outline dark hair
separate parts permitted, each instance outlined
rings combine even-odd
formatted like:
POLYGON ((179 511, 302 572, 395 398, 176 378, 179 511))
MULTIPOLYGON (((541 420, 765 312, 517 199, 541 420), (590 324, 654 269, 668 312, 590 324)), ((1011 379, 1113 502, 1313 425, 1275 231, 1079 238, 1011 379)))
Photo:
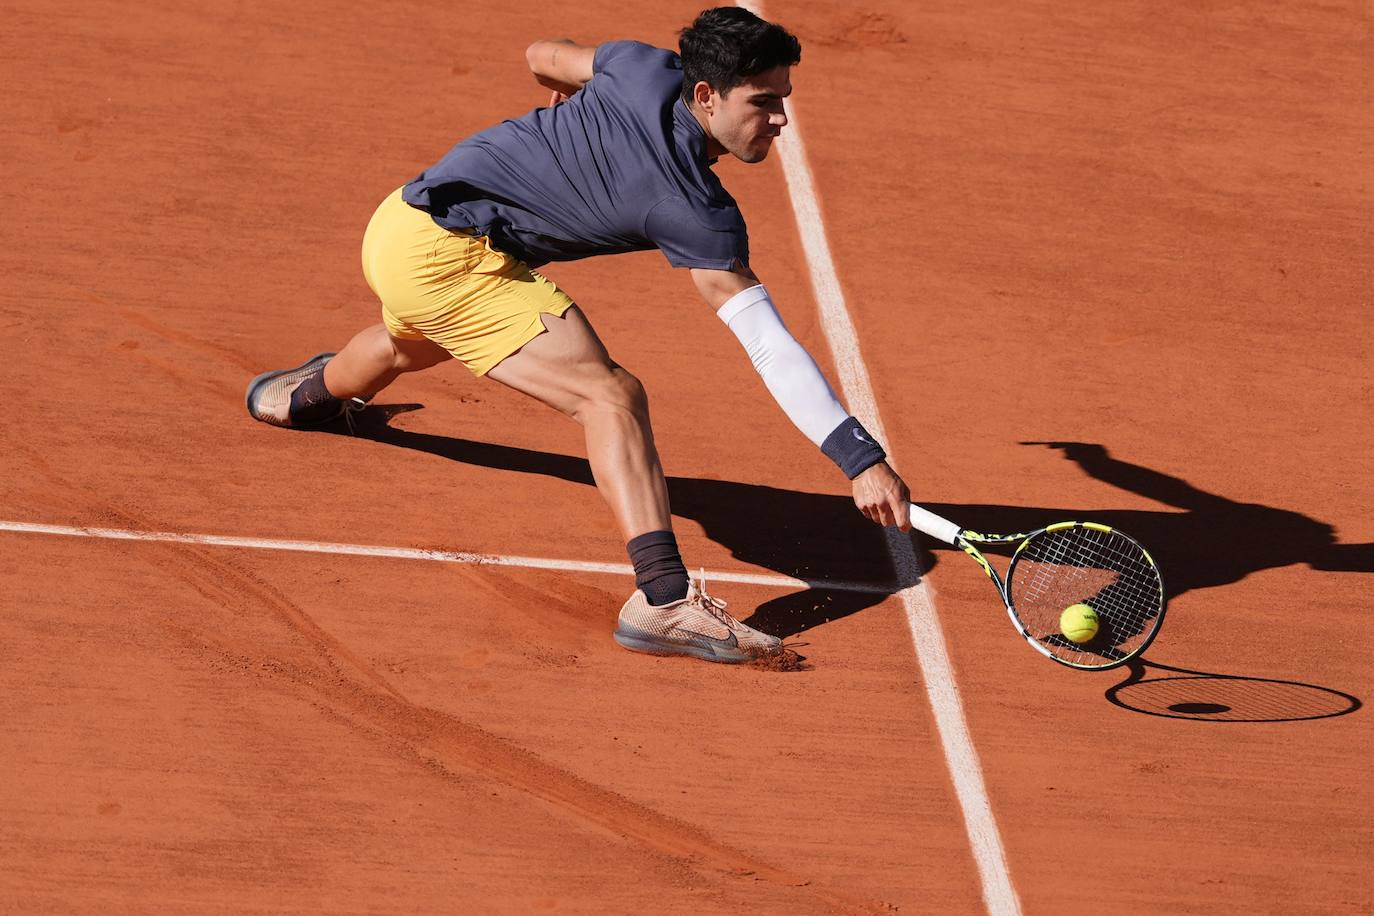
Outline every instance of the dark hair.
POLYGON ((748 78, 776 67, 796 65, 800 60, 800 42, 780 25, 767 22, 746 9, 729 6, 703 10, 693 23, 679 33, 681 58, 683 63, 682 99, 691 105, 693 89, 698 81, 704 81, 723 96, 748 78))

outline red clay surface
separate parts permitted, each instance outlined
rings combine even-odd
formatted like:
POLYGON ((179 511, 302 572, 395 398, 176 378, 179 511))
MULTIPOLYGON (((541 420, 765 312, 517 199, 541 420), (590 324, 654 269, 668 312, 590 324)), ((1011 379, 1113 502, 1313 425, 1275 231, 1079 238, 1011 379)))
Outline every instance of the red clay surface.
MULTIPOLYGON (((1053 666, 1015 638, 980 571, 943 550, 925 557, 1016 891, 1026 912, 1366 912, 1373 909, 1369 777, 1369 600, 1374 510, 1369 488, 1371 145, 1368 69, 1374 46, 1367 8, 1298 3, 1271 12, 1230 5, 879 4, 857 10, 810 2, 769 9, 805 42, 795 97, 835 255, 896 456, 921 500, 973 527, 1020 529, 1085 514, 1117 523, 1155 549, 1175 598, 1145 670, 1086 675, 1053 666), (1092 442, 1105 448, 1022 446, 1020 441, 1092 442)), ((5 911, 980 911, 982 894, 899 601, 718 585, 740 616, 806 643, 811 670, 784 674, 630 655, 608 638, 629 583, 616 577, 1 533, 0 895, 5 911)), ((290 433, 251 423, 240 403, 249 376, 340 344, 377 314, 358 267, 359 238, 375 203, 464 135, 542 101, 521 54, 534 37, 672 39, 698 6, 573 2, 539 14, 503 8, 248 3, 221 10, 83 2, 64 9, 18 0, 0 37, 5 113, 0 307, 7 418, 0 436, 0 521, 222 533, 623 562, 623 547, 589 479, 576 426, 453 365, 400 381, 380 402, 424 405, 350 436, 290 433)), ((689 566, 884 581, 892 575, 881 538, 847 506, 846 486, 775 409, 737 346, 657 253, 563 265, 550 271, 582 304, 615 355, 647 384, 689 566)), ((796 333, 830 369, 779 164, 720 166, 749 218, 756 263, 796 333)))

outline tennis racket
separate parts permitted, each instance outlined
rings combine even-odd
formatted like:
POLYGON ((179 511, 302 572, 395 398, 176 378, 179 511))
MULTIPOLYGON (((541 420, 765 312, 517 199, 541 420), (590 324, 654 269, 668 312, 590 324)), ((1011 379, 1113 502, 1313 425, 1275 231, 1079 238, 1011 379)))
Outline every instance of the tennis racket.
POLYGON ((997 587, 1014 626, 1036 650, 1059 663, 1079 669, 1106 669, 1116 667, 1143 653, 1157 634, 1165 615, 1165 594, 1161 574, 1149 553, 1130 536, 1104 525, 1088 522, 1062 522, 1025 534, 983 534, 971 531, 913 504, 910 513, 912 526, 941 542, 958 547, 975 559, 997 587), (1098 633, 1082 643, 1070 639, 1061 631, 1061 613, 1078 604, 1088 605, 1098 616, 1098 633), (976 545, 1005 545, 1016 544, 1004 581, 976 545))

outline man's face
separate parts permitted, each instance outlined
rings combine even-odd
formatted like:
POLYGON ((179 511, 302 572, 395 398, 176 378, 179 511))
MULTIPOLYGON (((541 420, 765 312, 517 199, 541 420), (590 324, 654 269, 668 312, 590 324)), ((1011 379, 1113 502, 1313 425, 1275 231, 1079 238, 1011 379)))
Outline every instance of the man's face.
POLYGON ((727 152, 748 163, 761 162, 767 155, 773 141, 788 122, 782 100, 791 93, 789 67, 781 66, 748 78, 723 97, 703 83, 697 83, 696 106, 704 118, 704 126, 712 143, 708 143, 708 152, 717 156, 727 152))

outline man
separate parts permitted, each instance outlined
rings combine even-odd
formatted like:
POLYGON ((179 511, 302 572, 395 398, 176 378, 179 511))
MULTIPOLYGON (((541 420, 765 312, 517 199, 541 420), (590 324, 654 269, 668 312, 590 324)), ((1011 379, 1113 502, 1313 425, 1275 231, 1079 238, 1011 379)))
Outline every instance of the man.
POLYGON ((651 430, 645 392, 639 381, 611 359, 582 312, 562 290, 531 269, 548 262, 658 247, 673 266, 687 269, 700 295, 740 339, 769 390, 792 422, 851 478, 857 507, 873 522, 907 528, 908 488, 885 462, 885 452, 842 407, 813 360, 788 332, 750 264, 746 228, 738 208, 710 168, 726 152, 746 162, 761 162, 787 121, 782 100, 791 92, 789 72, 800 59, 799 42, 782 28, 737 7, 706 10, 680 34, 681 56, 630 40, 585 47, 566 40, 535 42, 526 53, 536 80, 553 91, 553 104, 470 137, 380 205, 363 240, 363 272, 382 304, 382 322, 360 332, 337 355, 321 354, 296 369, 265 373, 251 382, 246 399, 252 417, 274 425, 296 427, 327 423, 375 395, 400 375, 456 358, 472 370, 559 409, 583 425, 593 475, 626 540, 638 587, 621 610, 615 640, 636 651, 738 663, 781 651, 781 640, 739 623, 698 583, 690 582, 672 531, 667 490, 651 430))

